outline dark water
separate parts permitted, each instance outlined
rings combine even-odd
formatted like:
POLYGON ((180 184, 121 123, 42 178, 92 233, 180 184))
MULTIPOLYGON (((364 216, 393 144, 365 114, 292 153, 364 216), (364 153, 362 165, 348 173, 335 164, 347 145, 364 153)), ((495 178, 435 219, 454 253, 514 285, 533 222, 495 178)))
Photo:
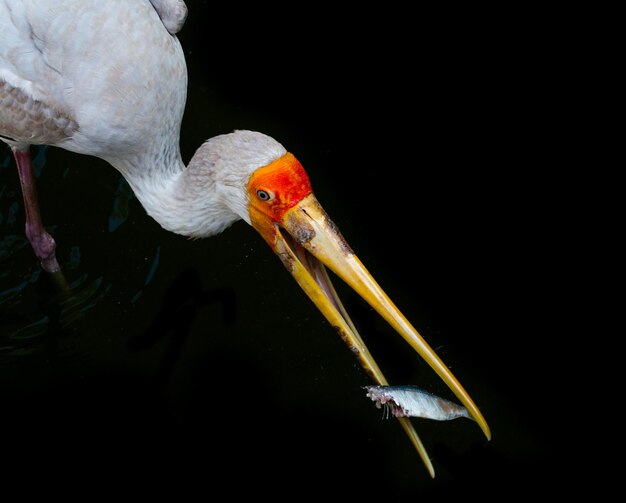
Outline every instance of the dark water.
MULTIPOLYGON (((235 24, 225 36, 210 31, 212 10, 205 2, 189 2, 190 16, 181 37, 189 62, 189 99, 181 136, 185 160, 205 138, 237 128, 259 129, 277 138, 299 158, 309 173, 316 195, 367 267, 467 389, 492 427, 493 441, 487 442, 476 424, 462 419, 444 423, 414 420, 438 475, 432 481, 396 420, 384 420, 361 389, 370 382, 354 358, 257 234, 242 221, 210 240, 194 241, 166 233, 146 215, 116 171, 101 161, 53 149, 36 149, 42 216, 58 241, 58 254, 73 290, 61 296, 37 265, 22 232, 24 218, 17 176, 8 149, 0 152, 0 430, 5 454, 18 471, 53 473, 61 454, 68 457, 67 479, 136 481, 146 492, 164 489, 213 491, 216 485, 236 496, 250 490, 271 498, 346 496, 391 501, 414 496, 506 496, 502 486, 533 495, 541 482, 553 482, 553 426, 539 420, 549 406, 548 346, 534 317, 544 297, 521 295, 519 284, 534 285, 528 230, 506 171, 518 172, 526 161, 515 118, 521 112, 502 53, 458 21, 433 12, 429 28, 394 30, 391 39, 372 34, 370 24, 398 22, 396 17, 368 15, 366 24, 322 15, 305 30, 298 19, 286 24, 235 24), (349 22, 356 31, 348 37, 343 28, 349 22), (543 343, 543 355, 530 349, 543 343)), ((356 324, 392 384, 416 384, 444 396, 450 395, 431 370, 358 297, 336 284, 356 324)), ((223 17, 233 23, 236 11, 223 17)))

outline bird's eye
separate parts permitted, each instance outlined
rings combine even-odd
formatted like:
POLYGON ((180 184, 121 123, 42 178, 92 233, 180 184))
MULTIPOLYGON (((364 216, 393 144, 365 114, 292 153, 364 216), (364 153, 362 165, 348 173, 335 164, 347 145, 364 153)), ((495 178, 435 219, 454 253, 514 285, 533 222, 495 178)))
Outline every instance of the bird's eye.
POLYGON ((258 189, 260 190, 257 190, 257 194, 258 198, 262 201, 268 201, 272 199, 273 199, 273 194, 270 192, 262 189, 258 189))

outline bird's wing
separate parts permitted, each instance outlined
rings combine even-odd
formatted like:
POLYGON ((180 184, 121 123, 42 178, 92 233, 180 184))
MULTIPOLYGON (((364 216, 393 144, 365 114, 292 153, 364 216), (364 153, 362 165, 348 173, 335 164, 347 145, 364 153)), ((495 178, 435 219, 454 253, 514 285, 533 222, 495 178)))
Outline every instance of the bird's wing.
POLYGON ((34 99, 22 86, 15 86, 2 79, 0 74, 0 138, 14 145, 43 144, 58 144, 71 137, 74 132, 78 129, 78 125, 71 115, 56 104, 48 102, 45 98, 41 99, 34 99))
POLYGON ((29 20, 28 9, 29 2, 10 0, 0 0, 0 137, 16 144, 58 144, 71 136, 78 126, 72 115, 71 109, 63 100, 63 77, 57 63, 48 57, 44 47, 46 41, 40 39, 29 20))
POLYGON ((120 155, 120 149, 145 151, 147 138, 156 149, 161 135, 177 138, 185 104, 187 79, 185 59, 179 40, 167 32, 157 11, 148 0, 0 0, 0 78, 2 82, 0 135, 17 140, 20 144, 43 143, 60 146, 70 151, 108 158, 120 155), (22 100, 28 101, 25 108, 17 104, 22 100))
POLYGON ((149 0, 157 12, 167 30, 173 35, 179 32, 182 28, 186 20, 188 12, 187 6, 183 0, 149 0))

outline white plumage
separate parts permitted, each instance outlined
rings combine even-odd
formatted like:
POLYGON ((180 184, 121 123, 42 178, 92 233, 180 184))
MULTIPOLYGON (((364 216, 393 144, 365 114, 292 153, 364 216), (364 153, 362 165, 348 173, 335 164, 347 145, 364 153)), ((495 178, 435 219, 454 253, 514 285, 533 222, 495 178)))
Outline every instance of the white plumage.
MULTIPOLYGON (((29 150, 30 145, 45 144, 104 159, 123 174, 146 211, 167 230, 191 237, 207 237, 220 232, 237 220, 243 219, 261 234, 291 274, 346 343, 378 386, 388 384, 337 296, 324 264, 357 291, 429 364, 448 385, 489 438, 490 429, 475 404, 450 371, 397 308, 364 267, 315 198, 305 171, 295 157, 273 138, 257 132, 239 131, 213 137, 200 146, 186 168, 183 163, 178 141, 186 99, 187 77, 184 54, 175 33, 183 26, 188 10, 180 0, 0 0, 0 138, 13 149, 25 201, 26 233, 44 269, 54 274, 61 270, 55 256, 55 242, 45 229, 38 206, 29 150)), ((434 468, 409 418, 399 417, 399 421, 434 477, 434 468)))
POLYGON ((148 213, 167 230, 191 237, 206 237, 219 232, 238 219, 249 221, 245 188, 250 172, 286 153, 282 146, 267 136, 252 132, 242 132, 216 137, 201 147, 185 169, 179 147, 179 135, 186 100, 187 76, 184 55, 178 39, 170 34, 152 5, 145 0, 73 0, 31 1, 0 0, 0 135, 12 147, 22 150, 33 144, 46 144, 102 158, 121 172, 148 213), (226 163, 225 168, 215 169, 218 163, 226 163))

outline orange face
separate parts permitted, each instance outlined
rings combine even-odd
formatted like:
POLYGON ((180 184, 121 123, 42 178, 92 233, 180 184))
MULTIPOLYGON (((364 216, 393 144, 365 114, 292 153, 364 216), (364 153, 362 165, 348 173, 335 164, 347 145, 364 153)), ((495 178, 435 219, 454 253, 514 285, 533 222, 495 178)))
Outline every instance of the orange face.
MULTIPOLYGON (((326 268, 334 273, 359 295, 391 325, 424 359, 446 383, 483 430, 488 439, 491 435, 490 430, 480 411, 448 368, 388 297, 348 245, 336 226, 323 209, 313 194, 306 172, 293 155, 288 153, 266 166, 258 169, 252 175, 248 184, 249 210, 251 224, 264 238, 305 293, 314 303, 331 326, 335 328, 368 373, 379 386, 386 386, 388 382, 364 343, 337 294, 326 268)), ((398 417, 401 423, 429 470, 434 477, 432 464, 409 418, 398 417)))
POLYGON ((299 161, 291 153, 287 153, 264 167, 260 168, 252 174, 247 188, 250 202, 249 208, 252 225, 268 242, 274 249, 275 224, 283 224, 285 213, 312 192, 308 176, 299 161))

